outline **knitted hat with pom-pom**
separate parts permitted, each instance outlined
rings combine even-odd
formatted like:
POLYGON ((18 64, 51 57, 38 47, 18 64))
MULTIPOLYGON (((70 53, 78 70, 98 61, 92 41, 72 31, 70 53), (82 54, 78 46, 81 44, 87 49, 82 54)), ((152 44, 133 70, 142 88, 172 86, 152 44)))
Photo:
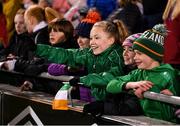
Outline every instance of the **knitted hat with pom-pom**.
POLYGON ((164 40, 167 33, 167 31, 164 25, 162 24, 157 24, 159 25, 155 25, 152 29, 145 31, 138 39, 137 38, 133 44, 133 48, 134 50, 138 50, 143 53, 147 55, 153 59, 157 61, 162 62, 164 50, 164 40))
POLYGON ((85 19, 82 20, 80 24, 79 22, 79 24, 76 28, 76 33, 77 35, 82 37, 89 38, 90 36, 90 32, 92 28, 92 27, 94 24, 95 23, 99 21, 101 21, 101 17, 99 13, 100 12, 94 11, 89 11, 85 19))

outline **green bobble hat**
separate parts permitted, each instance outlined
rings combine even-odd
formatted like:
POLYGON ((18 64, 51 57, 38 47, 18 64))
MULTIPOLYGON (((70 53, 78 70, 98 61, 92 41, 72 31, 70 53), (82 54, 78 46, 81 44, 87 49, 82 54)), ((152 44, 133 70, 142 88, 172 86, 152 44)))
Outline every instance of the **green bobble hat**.
POLYGON ((164 25, 162 24, 157 24, 159 25, 155 25, 152 29, 145 31, 138 39, 137 38, 133 44, 133 48, 134 50, 138 50, 143 53, 147 55, 153 59, 159 62, 162 62, 163 57, 164 53, 164 40, 167 33, 167 31, 164 25))

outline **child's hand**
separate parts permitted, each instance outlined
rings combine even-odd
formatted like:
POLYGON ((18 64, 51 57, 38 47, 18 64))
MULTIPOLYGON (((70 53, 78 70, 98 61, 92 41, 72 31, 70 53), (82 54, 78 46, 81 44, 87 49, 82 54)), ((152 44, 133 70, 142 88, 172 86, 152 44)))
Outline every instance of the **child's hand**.
POLYGON ((143 88, 143 90, 149 90, 153 85, 153 83, 149 81, 139 81, 137 82, 128 82, 126 85, 126 89, 132 89, 143 88))
POLYGON ((137 82, 128 82, 126 85, 126 89, 134 89, 135 90, 134 93, 138 98, 143 98, 143 93, 151 88, 152 88, 153 84, 152 82, 148 81, 139 81, 137 82))
POLYGON ((28 91, 32 89, 33 88, 33 84, 29 81, 25 81, 20 87, 20 91, 23 92, 24 91, 28 91))
POLYGON ((15 59, 16 56, 12 54, 9 54, 7 57, 8 61, 9 60, 15 59))
POLYGON ((134 94, 139 98, 142 99, 143 97, 144 90, 140 88, 134 90, 134 94))
POLYGON ((160 93, 167 95, 168 95, 172 96, 173 94, 170 90, 166 89, 162 90, 160 93))

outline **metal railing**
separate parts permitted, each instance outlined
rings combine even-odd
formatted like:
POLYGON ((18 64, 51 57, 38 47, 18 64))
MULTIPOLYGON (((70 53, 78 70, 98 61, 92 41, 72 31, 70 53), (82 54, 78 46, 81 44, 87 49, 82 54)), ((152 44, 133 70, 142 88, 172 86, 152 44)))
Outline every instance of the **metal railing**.
MULTIPOLYGON (((171 96, 158 93, 147 91, 145 92, 144 92, 143 96, 146 98, 159 101, 172 104, 176 105, 180 105, 180 97, 176 96, 171 96)), ((40 73, 39 77, 51 79, 56 80, 58 80, 62 82, 67 82, 74 77, 72 76, 65 75, 57 76, 53 76, 48 74, 48 73, 45 72, 41 74, 40 73)), ((22 73, 11 71, 5 71, 7 72, 15 74, 20 74, 24 75, 22 73)), ((79 85, 82 85, 82 83, 79 83, 79 85)), ((5 70, 0 70, 3 71, 5 70)))

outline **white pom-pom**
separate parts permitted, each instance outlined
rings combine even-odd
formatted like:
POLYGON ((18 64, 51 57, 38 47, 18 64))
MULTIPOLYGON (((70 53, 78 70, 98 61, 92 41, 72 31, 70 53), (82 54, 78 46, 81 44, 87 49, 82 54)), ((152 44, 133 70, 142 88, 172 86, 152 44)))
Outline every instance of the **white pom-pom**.
POLYGON ((167 30, 164 24, 158 24, 156 25, 152 28, 152 29, 158 32, 164 36, 166 36, 168 31, 167 30))

